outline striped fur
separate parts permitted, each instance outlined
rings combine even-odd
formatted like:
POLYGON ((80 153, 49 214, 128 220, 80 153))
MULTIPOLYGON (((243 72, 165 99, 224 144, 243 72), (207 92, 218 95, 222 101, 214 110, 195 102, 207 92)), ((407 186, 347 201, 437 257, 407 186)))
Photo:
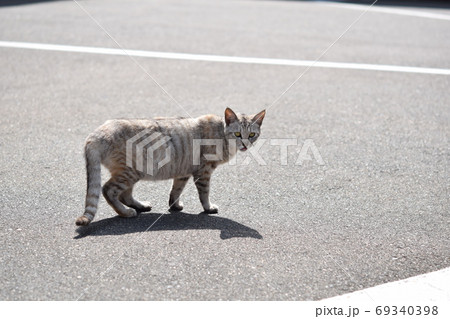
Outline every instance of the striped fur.
POLYGON ((76 225, 82 226, 87 225, 94 219, 101 190, 107 202, 120 216, 127 217, 136 216, 138 212, 151 210, 150 204, 139 202, 132 197, 133 186, 140 180, 156 180, 173 179, 173 186, 170 194, 169 205, 170 210, 182 210, 183 206, 180 200, 181 194, 190 177, 193 177, 205 213, 218 213, 218 207, 210 203, 209 196, 211 175, 218 165, 227 162, 236 153, 237 149, 244 151, 257 140, 265 111, 252 116, 247 116, 243 114, 236 114, 227 107, 224 118, 214 115, 206 115, 195 119, 183 118, 167 118, 120 120, 109 120, 87 137, 85 147, 85 155, 87 175, 87 189, 84 214, 76 220, 76 225), (154 168, 152 175, 138 167, 139 160, 146 165, 148 161, 147 150, 153 143, 143 146, 141 159, 136 151, 132 152, 132 165, 127 166, 127 141, 144 131, 146 135, 135 143, 142 142, 145 138, 153 134, 170 138, 163 146, 154 149, 152 153, 154 168), (212 140, 221 141, 222 147, 222 158, 213 160, 205 158, 206 154, 216 154, 216 145, 204 145, 200 147, 200 156, 199 161, 195 163, 194 140, 212 140), (111 172, 111 177, 101 188, 101 163, 111 172), (170 153, 170 161, 161 167, 157 165, 166 157, 168 149, 170 153))

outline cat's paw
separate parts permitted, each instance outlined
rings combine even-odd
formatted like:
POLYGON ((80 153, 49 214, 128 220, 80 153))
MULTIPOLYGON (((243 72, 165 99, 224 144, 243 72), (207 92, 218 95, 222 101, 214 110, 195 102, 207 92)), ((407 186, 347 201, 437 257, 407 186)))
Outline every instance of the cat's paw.
POLYGON ((180 203, 170 205, 169 210, 170 211, 182 211, 184 207, 182 202, 178 202, 180 203))
POLYGON ((218 206, 217 206, 213 204, 212 204, 208 210, 205 210, 201 213, 204 214, 218 214, 218 206))
POLYGON ((152 207, 149 202, 140 202, 138 207, 135 207, 138 212, 146 212, 151 211, 152 207))
POLYGON ((78 226, 87 226, 91 221, 90 219, 83 215, 79 217, 78 217, 75 223, 78 226))
POLYGON ((126 210, 118 214, 122 217, 130 218, 131 217, 136 217, 137 215, 137 211, 134 209, 133 209, 129 208, 131 209, 126 209, 126 210))

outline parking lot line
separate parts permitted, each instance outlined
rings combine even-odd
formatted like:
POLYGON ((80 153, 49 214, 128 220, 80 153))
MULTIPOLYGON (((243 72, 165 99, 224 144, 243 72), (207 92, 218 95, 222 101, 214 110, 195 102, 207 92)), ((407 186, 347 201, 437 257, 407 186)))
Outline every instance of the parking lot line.
POLYGON ((399 281, 391 282, 362 290, 326 299, 323 301, 338 302, 371 302, 390 301, 394 300, 397 301, 402 300, 411 302, 415 301, 426 302, 433 302, 446 301, 450 300, 450 268, 446 268, 441 270, 412 277, 399 281), (369 295, 372 299, 367 299, 369 295))
MULTIPOLYGON (((373 6, 370 8, 370 12, 375 12, 393 14, 407 16, 433 19, 450 21, 450 15, 428 12, 420 11, 387 7, 373 6)), ((367 10, 368 5, 357 4, 343 3, 337 3, 333 2, 333 3, 324 2, 320 1, 322 4, 326 4, 328 6, 357 10, 367 10)))
POLYGON ((195 54, 137 50, 126 50, 110 48, 79 46, 52 44, 23 42, 4 41, 0 41, 0 47, 54 51, 111 55, 140 57, 153 58, 182 60, 211 62, 234 63, 269 65, 290 66, 299 66, 325 68, 345 69, 377 71, 412 73, 443 75, 450 75, 450 69, 438 68, 431 68, 406 66, 371 64, 332 62, 305 60, 281 59, 266 58, 246 57, 215 55, 195 54))

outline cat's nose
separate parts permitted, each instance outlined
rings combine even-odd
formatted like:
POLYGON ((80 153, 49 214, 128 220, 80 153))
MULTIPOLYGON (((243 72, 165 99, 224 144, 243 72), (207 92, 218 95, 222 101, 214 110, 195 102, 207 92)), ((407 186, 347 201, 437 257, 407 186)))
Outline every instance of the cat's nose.
POLYGON ((249 148, 251 145, 250 141, 247 139, 243 139, 242 141, 242 145, 243 144, 245 148, 249 148))

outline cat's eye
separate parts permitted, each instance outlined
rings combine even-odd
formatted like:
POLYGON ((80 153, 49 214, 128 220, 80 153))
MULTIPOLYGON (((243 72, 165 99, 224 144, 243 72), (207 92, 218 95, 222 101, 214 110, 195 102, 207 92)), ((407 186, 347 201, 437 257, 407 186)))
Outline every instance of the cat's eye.
POLYGON ((250 138, 254 137, 255 135, 254 131, 253 133, 252 131, 249 135, 250 138))
POLYGON ((241 137, 241 133, 240 132, 236 132, 233 134, 237 137, 241 137))

